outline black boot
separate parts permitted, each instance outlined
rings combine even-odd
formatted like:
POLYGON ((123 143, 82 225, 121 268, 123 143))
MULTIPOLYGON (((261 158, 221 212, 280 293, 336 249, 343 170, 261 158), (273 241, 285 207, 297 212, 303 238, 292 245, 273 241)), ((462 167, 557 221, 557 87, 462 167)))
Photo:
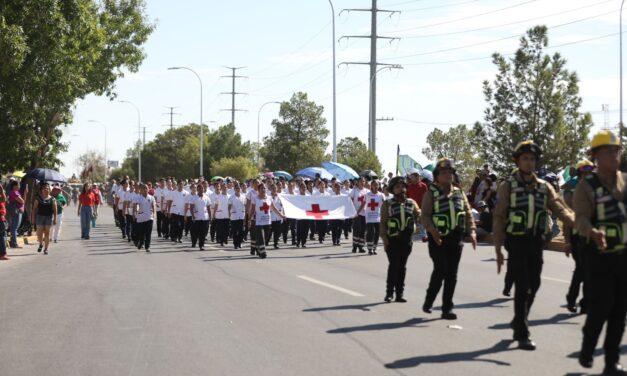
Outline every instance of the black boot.
POLYGON ((622 376, 627 375, 627 373, 619 363, 614 363, 616 364, 606 365, 602 374, 603 375, 609 375, 622 376))
POLYGON ((457 315, 451 310, 447 311, 443 311, 441 315, 441 318, 447 320, 455 320, 457 319, 457 315))
POLYGON ((527 338, 528 339, 519 340, 518 343, 518 348, 522 350, 533 351, 536 349, 536 345, 531 339, 527 338))

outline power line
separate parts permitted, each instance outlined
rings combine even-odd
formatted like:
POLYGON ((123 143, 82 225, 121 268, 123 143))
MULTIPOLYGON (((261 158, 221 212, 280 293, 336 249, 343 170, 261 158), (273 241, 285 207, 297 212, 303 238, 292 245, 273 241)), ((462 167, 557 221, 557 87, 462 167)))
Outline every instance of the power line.
POLYGON ((247 93, 237 92, 235 88, 236 84, 236 78, 247 78, 244 76, 240 76, 236 75, 236 71, 246 67, 224 67, 231 70, 232 74, 229 76, 220 76, 226 78, 232 78, 232 92, 224 92, 220 94, 226 94, 231 95, 231 109, 224 109, 220 111, 231 111, 231 124, 235 127, 235 113, 241 111, 247 111, 240 109, 236 109, 235 104, 235 99, 236 95, 243 95, 247 93))
POLYGON ((462 34, 473 32, 489 30, 524 23, 534 21, 559 15, 562 15, 597 6, 604 3, 612 2, 615 0, 605 0, 600 2, 580 7, 567 10, 546 15, 539 17, 530 18, 523 20, 505 23, 497 25, 457 31, 437 33, 417 35, 402 36, 405 39, 428 38, 462 34))
MULTIPOLYGON (((173 119, 174 115, 182 115, 179 113, 175 113, 174 110, 175 108, 179 108, 175 106, 163 106, 171 110, 167 113, 163 113, 162 115, 169 115, 170 117, 170 125, 169 123, 170 130, 173 130, 174 126, 173 119)), ((168 126, 167 124, 166 126, 168 126)))
POLYGON ((468 4, 473 3, 480 1, 481 0, 468 0, 464 1, 455 3, 445 4, 434 6, 419 8, 408 9, 404 9, 403 12, 411 12, 428 10, 445 8, 468 4))

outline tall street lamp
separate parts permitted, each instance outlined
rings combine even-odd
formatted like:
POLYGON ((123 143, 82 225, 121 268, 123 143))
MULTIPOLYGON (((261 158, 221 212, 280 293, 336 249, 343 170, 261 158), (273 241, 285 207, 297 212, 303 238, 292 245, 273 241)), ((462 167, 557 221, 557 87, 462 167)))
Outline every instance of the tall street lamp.
MULTIPOLYGON (((372 131, 376 129, 376 119, 373 119, 374 123, 371 128, 371 131, 369 131, 369 145, 372 151, 376 153, 376 133, 372 131)), ((386 69, 402 69, 403 67, 398 64, 391 64, 377 69, 370 79, 370 84, 369 84, 372 94, 372 87, 374 79, 379 72, 386 69)), ((369 119, 373 118, 372 117, 372 112, 375 109, 371 106, 369 110, 369 119)))
POLYGON ((104 178, 106 183, 107 177, 108 168, 107 149, 107 128, 105 124, 97 120, 88 120, 89 123, 95 123, 103 127, 104 131, 105 138, 104 139, 104 149, 105 167, 104 178))
POLYGON ((129 101, 124 100, 120 100, 119 102, 128 104, 134 107, 137 113, 138 133, 138 145, 139 143, 138 152, 138 179, 140 182, 142 181, 141 176, 141 158, 142 146, 143 146, 141 142, 141 117, 139 108, 133 103, 129 101))
POLYGON ((204 142, 203 133, 203 87, 201 78, 193 69, 186 67, 169 67, 168 70, 187 70, 193 73, 198 78, 200 85, 200 143, 200 177, 204 176, 203 171, 203 146, 204 142))
POLYGON ((281 102, 275 101, 270 101, 261 105, 261 106, 258 111, 258 115, 257 144, 257 165, 259 166, 260 157, 259 153, 260 147, 260 114, 262 110, 266 105, 271 104, 281 104, 281 102))
POLYGON ((335 25, 335 13, 333 4, 331 0, 328 1, 331 7, 332 19, 332 36, 333 74, 333 111, 333 143, 332 158, 333 162, 337 162, 336 134, 336 48, 335 25))

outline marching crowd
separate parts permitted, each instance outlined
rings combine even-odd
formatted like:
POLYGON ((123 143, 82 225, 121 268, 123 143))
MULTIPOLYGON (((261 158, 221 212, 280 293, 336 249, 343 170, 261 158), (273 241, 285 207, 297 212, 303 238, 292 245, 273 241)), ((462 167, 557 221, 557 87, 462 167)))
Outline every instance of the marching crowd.
MULTIPOLYGON (((249 241, 251 255, 266 258, 269 245, 276 249, 291 240, 291 246, 306 248, 308 241, 326 242, 330 234, 332 246, 338 246, 352 234, 352 252, 378 254, 380 239, 388 261, 385 301, 404 302, 406 264, 411 253, 414 233, 427 244, 433 267, 422 309, 429 314, 442 289, 442 319, 456 320, 453 300, 464 241, 469 241, 475 249, 478 240, 491 234, 496 252, 497 272, 505 265, 504 247, 507 256, 504 294, 508 296, 514 286, 513 338, 522 350, 536 350, 529 331, 528 315, 540 286, 544 244, 558 232, 557 219, 563 223, 567 254, 575 259, 575 272, 566 298, 569 311, 577 312, 577 298, 582 290, 581 313, 586 314, 579 363, 586 368, 592 367, 593 356, 602 328, 606 325, 604 375, 625 375, 619 357, 627 310, 627 211, 627 175, 619 171, 622 148, 619 138, 607 130, 593 137, 589 151, 590 159, 578 163, 571 180, 563 186, 563 197, 550 174, 536 174, 542 151, 533 141, 521 142, 511 153, 515 168, 510 176, 499 180, 485 168, 478 175, 469 192, 462 191, 454 162, 446 157, 437 162, 431 180, 423 179, 419 170, 410 170, 408 176, 389 176, 382 180, 367 177, 341 182, 335 179, 266 177, 241 182, 230 178, 212 180, 161 178, 155 186, 126 179, 112 182, 109 197, 122 239, 138 249, 150 252, 154 222, 158 239, 179 244, 188 237, 192 247, 204 250, 208 240, 220 247, 242 248, 243 241, 249 241), (357 214, 352 218, 328 220, 286 218, 281 195, 348 196, 357 214)), ((40 246, 47 253, 51 227, 60 223, 60 213, 65 204, 44 182, 35 202, 31 222, 36 225, 40 246)), ((79 197, 78 213, 81 217, 82 239, 89 239, 90 220, 95 219, 100 198, 85 184, 79 197)), ((6 201, 16 212, 24 202, 13 182, 8 195, 0 189, 0 218, 6 213, 6 201)))

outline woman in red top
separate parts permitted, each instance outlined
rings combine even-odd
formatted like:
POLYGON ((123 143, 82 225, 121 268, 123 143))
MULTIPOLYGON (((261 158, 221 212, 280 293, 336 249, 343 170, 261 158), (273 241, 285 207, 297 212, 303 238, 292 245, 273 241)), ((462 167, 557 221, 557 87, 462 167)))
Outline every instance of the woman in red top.
POLYGON ((6 236, 7 232, 6 211, 6 205, 7 197, 5 193, 4 189, 2 185, 0 185, 0 260, 10 260, 6 255, 6 236))
POLYGON ((89 183, 85 183, 82 188, 81 193, 79 196, 79 200, 78 211, 77 215, 80 216, 81 222, 81 239, 89 239, 91 221, 94 214, 94 207, 96 203, 96 198, 93 192, 91 191, 89 183))

